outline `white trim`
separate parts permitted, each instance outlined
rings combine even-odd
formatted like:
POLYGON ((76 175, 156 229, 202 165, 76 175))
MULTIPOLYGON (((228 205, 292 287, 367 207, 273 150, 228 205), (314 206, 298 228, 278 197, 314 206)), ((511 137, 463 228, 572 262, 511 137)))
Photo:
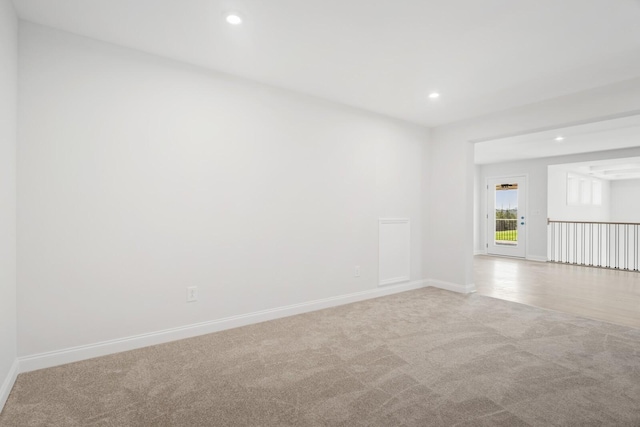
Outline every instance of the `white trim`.
POLYGON ((0 388, 0 412, 2 411, 17 378, 19 371, 19 364, 18 359, 15 359, 11 367, 7 376, 2 384, 0 388))
POLYGON ((391 278, 380 282, 378 286, 384 286, 401 283, 406 282, 410 280, 410 278, 406 276, 402 276, 402 277, 391 278))
POLYGON ((409 223, 411 219, 407 218, 380 218, 378 223, 387 224, 400 224, 409 223))
POLYGON ((543 256, 539 256, 531 255, 532 256, 527 256, 525 259, 529 261, 540 262, 546 262, 548 261, 547 257, 543 256))
POLYGON ((118 339, 27 356, 19 357, 19 372, 27 372, 125 351, 211 333, 313 311, 337 306, 421 288, 428 286, 426 280, 419 280, 400 285, 383 287, 369 290, 271 309, 204 322, 118 339))
MULTIPOLYGON (((410 218, 379 218, 379 240, 380 242, 380 225, 385 224, 407 224, 409 238, 407 252, 408 257, 407 262, 407 273, 410 274, 411 270, 411 227, 410 218)), ((381 267, 381 246, 379 241, 378 271, 378 276, 379 280, 378 285, 379 287, 406 282, 410 280, 410 276, 403 276, 381 280, 380 279, 381 275, 380 271, 381 267)))
POLYGON ((474 249, 474 255, 487 255, 487 253, 486 249, 479 249, 481 250, 476 249, 475 251, 474 249))
POLYGON ((463 285, 450 282, 442 281, 441 280, 429 279, 427 282, 428 286, 435 287, 441 289, 464 294, 473 293, 476 291, 474 284, 463 285))

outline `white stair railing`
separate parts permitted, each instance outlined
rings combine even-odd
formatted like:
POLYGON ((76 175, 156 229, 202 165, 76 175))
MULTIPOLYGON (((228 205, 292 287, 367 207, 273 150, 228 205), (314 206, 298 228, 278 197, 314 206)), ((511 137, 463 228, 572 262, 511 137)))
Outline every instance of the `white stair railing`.
POLYGON ((639 271, 640 265, 640 223, 600 222, 566 221, 558 221, 548 219, 548 261, 631 271, 639 271))

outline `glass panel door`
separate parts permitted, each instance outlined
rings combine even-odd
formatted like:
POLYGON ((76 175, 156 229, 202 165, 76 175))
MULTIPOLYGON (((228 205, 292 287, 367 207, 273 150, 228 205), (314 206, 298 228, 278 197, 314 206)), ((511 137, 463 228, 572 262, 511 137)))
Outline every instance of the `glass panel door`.
POLYGON ((488 198, 487 203, 487 227, 488 231, 487 242, 487 253, 492 254, 519 257, 525 257, 526 253, 525 213, 526 195, 525 190, 526 184, 525 177, 488 178, 487 185, 488 198))

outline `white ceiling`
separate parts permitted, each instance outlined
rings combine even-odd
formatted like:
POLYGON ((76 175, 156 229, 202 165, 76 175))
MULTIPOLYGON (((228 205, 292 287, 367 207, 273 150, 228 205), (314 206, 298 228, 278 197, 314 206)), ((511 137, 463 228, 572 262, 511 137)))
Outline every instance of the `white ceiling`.
POLYGON ((578 125, 555 130, 550 130, 486 141, 475 144, 475 164, 481 164, 498 163, 516 160, 549 157, 627 148, 640 146, 640 115, 630 116, 578 125), (554 140, 561 135, 564 139, 560 142, 554 140))
POLYGON ((300 0, 13 0, 22 19, 309 94, 429 126, 433 126, 531 103, 640 76, 640 4, 633 0, 300 0), (243 25, 232 27, 223 20, 227 11, 238 11, 244 19, 243 25), (429 100, 427 96, 434 89, 442 93, 440 100, 429 100))

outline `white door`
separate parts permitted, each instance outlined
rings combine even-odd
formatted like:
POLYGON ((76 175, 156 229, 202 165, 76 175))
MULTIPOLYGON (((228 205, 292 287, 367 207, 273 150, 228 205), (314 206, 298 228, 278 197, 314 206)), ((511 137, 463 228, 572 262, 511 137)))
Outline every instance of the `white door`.
POLYGON ((523 175, 518 177, 491 178, 487 180, 487 191, 488 195, 487 206, 488 233, 487 238, 487 254, 520 257, 526 257, 526 179, 523 175))

